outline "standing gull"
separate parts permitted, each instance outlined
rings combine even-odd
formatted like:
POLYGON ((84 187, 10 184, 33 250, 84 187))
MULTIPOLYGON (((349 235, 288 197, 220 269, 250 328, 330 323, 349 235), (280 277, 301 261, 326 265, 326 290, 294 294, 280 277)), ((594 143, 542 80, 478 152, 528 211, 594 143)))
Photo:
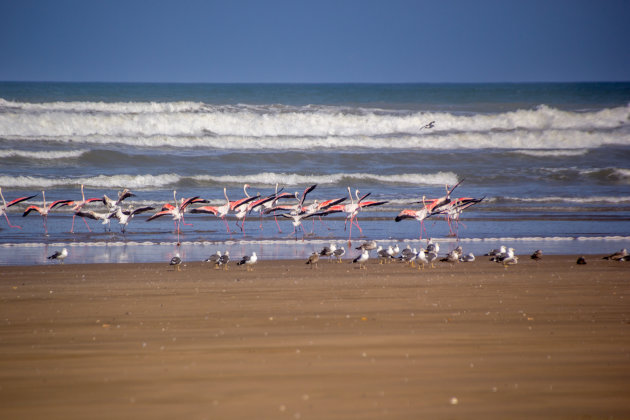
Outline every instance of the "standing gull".
POLYGON ((368 250, 363 250, 361 254, 353 260, 353 263, 358 263, 359 265, 359 269, 366 269, 365 263, 367 262, 369 258, 369 254, 368 250))
POLYGON ((257 257, 256 252, 252 252, 251 256, 244 255, 242 258, 237 264, 237 265, 241 265, 245 264, 246 266, 246 270, 249 271, 253 271, 253 266, 257 261, 257 257))
POLYGON ((177 271, 180 271, 180 267, 182 262, 182 260, 178 252, 172 258, 170 261, 169 265, 171 266, 175 266, 177 271))
POLYGON ((315 268, 317 268, 317 264, 319 260, 319 253, 315 252, 313 252, 309 257, 305 264, 309 265, 310 264, 312 269, 315 268))
POLYGON ((342 247, 338 248, 334 251, 334 255, 337 259, 337 262, 340 263, 342 262, 342 258, 345 253, 345 249, 342 245, 342 247))
POLYGON ((57 251, 48 257, 46 258, 49 259, 55 259, 59 260, 62 265, 64 261, 64 259, 68 256, 68 252, 66 248, 63 248, 62 251, 57 251))

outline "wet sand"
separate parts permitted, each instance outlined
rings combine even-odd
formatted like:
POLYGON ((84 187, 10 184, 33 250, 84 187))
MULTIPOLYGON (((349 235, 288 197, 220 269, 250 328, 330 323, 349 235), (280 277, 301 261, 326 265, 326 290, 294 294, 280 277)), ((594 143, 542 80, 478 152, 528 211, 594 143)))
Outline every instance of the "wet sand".
POLYGON ((588 419, 630 418, 630 263, 609 262, 591 255, 586 266, 575 265, 576 256, 550 256, 537 263, 522 256, 520 263, 506 269, 481 257, 473 263, 417 270, 400 263, 379 265, 372 259, 364 271, 345 260, 343 265, 320 261, 318 269, 311 269, 301 261, 261 261, 252 273, 234 265, 224 272, 201 262, 185 263, 180 273, 165 264, 104 264, 1 267, 0 272, 0 417, 4 419, 126 419, 137 418, 160 419, 418 419, 588 419))

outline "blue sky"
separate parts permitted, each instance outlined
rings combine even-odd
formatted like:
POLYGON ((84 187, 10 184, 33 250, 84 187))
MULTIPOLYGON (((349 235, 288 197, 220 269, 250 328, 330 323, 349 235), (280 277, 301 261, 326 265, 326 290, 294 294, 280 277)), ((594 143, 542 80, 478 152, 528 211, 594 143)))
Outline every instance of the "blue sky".
POLYGON ((229 1, 41 0, 0 1, 0 80, 49 81, 220 82, 498 82, 559 81, 630 81, 630 1, 599 0, 457 1, 345 0, 229 1))

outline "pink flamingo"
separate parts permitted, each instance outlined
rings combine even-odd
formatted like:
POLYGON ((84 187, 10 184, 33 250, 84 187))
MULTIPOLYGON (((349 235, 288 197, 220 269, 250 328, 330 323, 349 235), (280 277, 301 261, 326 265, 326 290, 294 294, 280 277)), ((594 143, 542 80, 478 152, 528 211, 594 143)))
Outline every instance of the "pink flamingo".
POLYGON ((358 188, 355 190, 356 202, 353 197, 349 186, 348 191, 351 203, 343 205, 340 204, 329 207, 329 210, 340 211, 347 213, 346 219, 344 223, 344 230, 346 230, 348 220, 350 220, 350 229, 348 243, 351 244, 352 225, 355 224, 362 235, 362 230, 357 219, 358 213, 362 208, 381 205, 387 203, 387 201, 363 201, 372 193, 368 193, 360 197, 358 188))
POLYGON ((51 210, 58 206, 62 206, 67 205, 73 201, 69 200, 58 200, 51 203, 47 206, 45 195, 45 191, 42 191, 43 199, 43 204, 41 207, 34 205, 27 207, 21 217, 24 217, 28 215, 31 211, 35 211, 39 213, 42 217, 44 227, 45 231, 45 235, 48 235, 47 228, 47 216, 51 210))
MULTIPOLYGON (((102 201, 102 198, 93 198, 85 199, 84 190, 84 185, 82 184, 80 185, 82 198, 80 201, 72 201, 66 204, 71 207, 74 212, 71 229, 70 233, 74 233, 74 227, 75 219, 78 214, 77 213, 81 211, 86 204, 97 201, 102 201)), ((92 232, 87 222, 83 216, 82 218, 89 232, 92 232)))
MULTIPOLYGON (((225 218, 230 211, 237 211, 237 218, 244 218, 244 214, 241 214, 243 206, 246 212, 247 207, 246 204, 256 199, 256 196, 243 198, 235 201, 230 201, 227 194, 227 188, 224 186, 224 196, 226 200, 225 204, 218 206, 203 206, 191 210, 191 213, 201 213, 212 214, 220 218, 224 221, 228 233, 231 234, 226 218, 225 218)), ((243 230, 242 224, 240 227, 243 230)), ((237 225, 238 227, 238 220, 237 225)))
POLYGON ((184 214, 188 206, 194 203, 205 203, 208 201, 201 199, 197 196, 189 198, 182 198, 180 203, 176 197, 176 189, 173 192, 174 203, 176 204, 165 203, 160 211, 151 216, 146 220, 147 222, 166 215, 171 215, 174 222, 178 237, 178 246, 180 243, 180 221, 185 224, 184 219, 184 214))
POLYGON ((25 197, 21 197, 13 200, 8 203, 6 202, 4 197, 2 193, 2 188, 0 188, 0 198, 2 198, 2 205, 0 205, 0 215, 4 215, 4 216, 7 221, 9 227, 21 229, 21 226, 16 225, 12 225, 6 213, 8 208, 17 204, 30 199, 36 196, 36 195, 29 196, 25 197))

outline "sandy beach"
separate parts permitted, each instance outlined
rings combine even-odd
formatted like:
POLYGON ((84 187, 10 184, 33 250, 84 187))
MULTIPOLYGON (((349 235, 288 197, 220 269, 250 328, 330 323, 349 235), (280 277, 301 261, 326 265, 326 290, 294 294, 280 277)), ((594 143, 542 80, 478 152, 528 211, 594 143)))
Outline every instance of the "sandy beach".
POLYGON ((165 264, 98 264, 1 267, 0 276, 0 417, 4 419, 132 419, 378 419, 535 419, 630 419, 630 264, 602 260, 600 256, 588 256, 588 265, 575 265, 577 256, 549 256, 538 262, 522 257, 520 263, 507 269, 482 257, 471 263, 418 270, 400 263, 380 265, 371 259, 363 271, 345 259, 342 265, 321 260, 317 269, 311 269, 300 260, 260 261, 252 273, 234 265, 224 272, 201 262, 185 262, 180 273, 165 264))

